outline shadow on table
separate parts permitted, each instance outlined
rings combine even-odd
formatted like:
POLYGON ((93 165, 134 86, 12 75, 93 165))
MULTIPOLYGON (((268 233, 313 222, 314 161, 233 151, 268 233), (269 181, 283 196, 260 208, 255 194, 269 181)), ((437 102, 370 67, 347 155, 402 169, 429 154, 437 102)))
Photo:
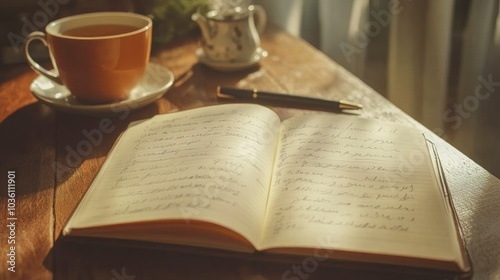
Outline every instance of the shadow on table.
POLYGON ((58 112, 56 119, 56 129, 57 133, 56 140, 57 144, 56 161, 53 167, 58 170, 56 181, 61 183, 67 180, 77 168, 82 167, 86 160, 93 159, 100 159, 104 160, 119 136, 132 122, 150 118, 158 113, 157 103, 153 103, 143 108, 136 110, 124 110, 112 115, 96 116, 87 116, 67 114, 58 112))
POLYGON ((123 245, 125 241, 95 239, 84 240, 79 239, 69 240, 60 237, 44 263, 54 272, 54 279, 207 279, 286 279, 290 280, 301 279, 435 279, 451 279, 449 275, 442 273, 378 265, 347 263, 328 263, 319 261, 312 256, 308 257, 288 257, 284 259, 262 254, 242 254, 206 249, 189 248, 180 246, 161 245, 142 242, 133 242, 133 247, 123 245))
POLYGON ((26 72, 30 72, 32 71, 29 67, 27 63, 18 63, 20 64, 6 65, 0 64, 0 84, 1 84, 10 80, 12 80, 26 73, 26 72))
MULTIPOLYGON (((158 113, 157 104, 152 104, 142 109, 121 112, 112 116, 105 116, 95 117, 57 112, 39 102, 35 102, 27 105, 17 110, 0 123, 0 152, 3 158, 10 161, 3 160, 0 164, 0 173, 5 174, 9 171, 15 171, 21 181, 17 185, 16 195, 25 195, 54 187, 54 182, 58 184, 67 180, 86 160, 94 158, 102 158, 106 156, 119 134, 133 121, 149 118, 158 113)), ((7 195, 6 191, 0 194, 2 197, 7 195)))
MULTIPOLYGON (((9 171, 15 171, 17 176, 16 196, 28 195, 48 188, 52 188, 54 183, 53 171, 50 167, 54 160, 55 156, 54 144, 55 142, 55 113, 50 109, 37 103, 33 103, 25 106, 10 115, 0 123, 0 152, 2 159, 0 165, 0 173, 5 174, 9 171)), ((2 197, 7 196, 7 191, 0 193, 2 197)))

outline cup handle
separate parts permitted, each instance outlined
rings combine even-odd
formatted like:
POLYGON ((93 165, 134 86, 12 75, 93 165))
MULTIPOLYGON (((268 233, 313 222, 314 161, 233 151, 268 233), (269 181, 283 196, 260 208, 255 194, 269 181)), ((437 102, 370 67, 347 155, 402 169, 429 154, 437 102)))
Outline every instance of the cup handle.
POLYGON ((25 56, 32 69, 39 74, 46 77, 47 78, 56 83, 62 85, 62 82, 58 74, 55 74, 47 70, 41 66, 33 59, 29 53, 29 47, 30 43, 34 40, 40 40, 47 48, 48 44, 44 33, 39 31, 36 31, 29 34, 26 41, 24 51, 25 56))
POLYGON ((267 24, 267 15, 264 8, 262 6, 258 5, 252 5, 251 9, 252 9, 253 12, 255 17, 254 20, 256 28, 259 34, 262 34, 267 24))

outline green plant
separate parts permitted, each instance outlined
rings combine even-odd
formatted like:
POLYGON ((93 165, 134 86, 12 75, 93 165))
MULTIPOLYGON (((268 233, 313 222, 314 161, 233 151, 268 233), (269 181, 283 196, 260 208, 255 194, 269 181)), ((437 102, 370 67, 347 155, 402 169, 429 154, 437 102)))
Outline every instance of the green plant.
POLYGON ((208 5, 208 0, 151 0, 148 6, 149 6, 147 13, 153 20, 153 43, 163 44, 168 42, 175 38, 189 34, 197 29, 197 24, 191 20, 191 15, 199 9, 205 9, 208 5))

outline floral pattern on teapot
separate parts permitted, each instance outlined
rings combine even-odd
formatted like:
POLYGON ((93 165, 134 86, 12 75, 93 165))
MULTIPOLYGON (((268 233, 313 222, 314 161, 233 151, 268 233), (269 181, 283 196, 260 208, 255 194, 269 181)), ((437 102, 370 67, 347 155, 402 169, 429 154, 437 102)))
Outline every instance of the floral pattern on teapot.
POLYGON ((206 56, 211 60, 219 62, 244 62, 249 60, 260 46, 260 39, 259 35, 265 27, 267 18, 264 10, 261 6, 253 5, 245 9, 236 9, 230 13, 220 14, 216 11, 211 11, 204 15, 197 13, 193 14, 192 19, 197 22, 200 27, 202 34, 201 45, 206 56))

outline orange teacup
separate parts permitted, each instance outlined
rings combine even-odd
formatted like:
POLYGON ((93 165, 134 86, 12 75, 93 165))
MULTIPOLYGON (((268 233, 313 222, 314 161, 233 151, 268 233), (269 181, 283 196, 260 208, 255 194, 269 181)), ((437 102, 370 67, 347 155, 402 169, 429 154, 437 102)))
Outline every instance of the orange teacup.
POLYGON ((33 70, 59 84, 66 86, 73 95, 80 99, 94 103, 105 103, 128 98, 131 91, 139 82, 145 72, 149 59, 151 47, 152 27, 152 20, 145 16, 132 13, 118 12, 99 12, 66 17, 49 23, 45 29, 45 33, 37 31, 28 35, 25 47, 25 56, 33 70), (53 65, 56 71, 48 71, 33 60, 29 53, 29 43, 34 40, 40 40, 48 46, 53 65))

